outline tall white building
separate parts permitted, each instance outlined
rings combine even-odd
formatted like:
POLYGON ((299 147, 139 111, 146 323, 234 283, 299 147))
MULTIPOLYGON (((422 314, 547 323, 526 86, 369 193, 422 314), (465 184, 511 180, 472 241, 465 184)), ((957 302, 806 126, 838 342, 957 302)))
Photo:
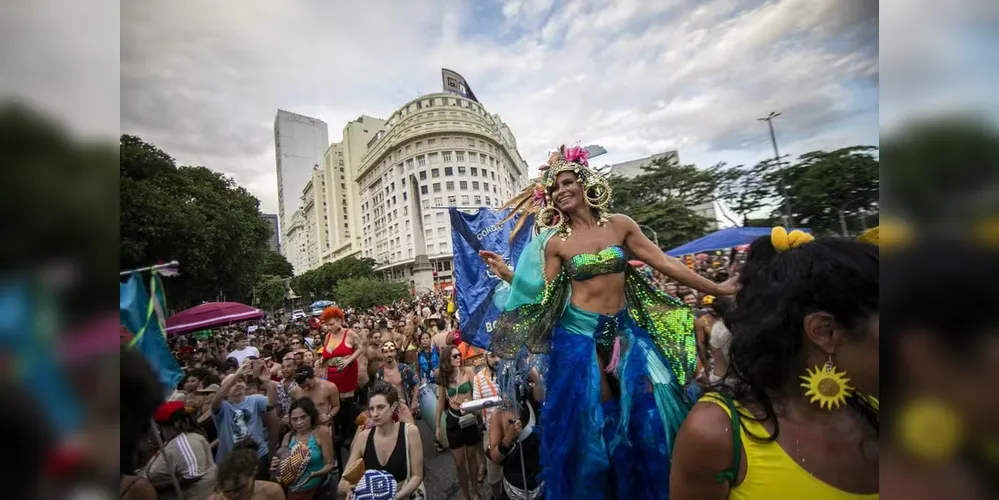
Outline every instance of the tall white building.
MULTIPOLYGON (((498 207, 522 189, 528 181, 528 168, 518 151, 513 134, 497 115, 490 115, 479 102, 449 93, 431 93, 410 101, 393 113, 370 140, 355 174, 359 208, 356 230, 347 222, 351 237, 359 241, 362 256, 373 258, 387 277, 404 281, 418 292, 452 282, 451 231, 447 207, 498 207)), ((348 194, 347 207, 353 202, 348 194)))
POLYGON ((330 241, 326 191, 327 187, 326 179, 323 167, 315 166, 310 179, 303 190, 301 198, 302 206, 302 212, 305 223, 305 236, 307 260, 307 270, 315 269, 323 263, 322 256, 329 253, 330 241))
POLYGON ((289 224, 284 231, 284 240, 282 245, 282 249, 286 258, 292 266, 294 275, 299 275, 309 270, 308 243, 308 231, 305 217, 301 209, 297 209, 289 219, 289 224))
MULTIPOLYGON (((288 233, 292 226, 291 220, 297 210, 302 209, 302 194, 306 185, 312 178, 315 167, 323 164, 323 156, 329 144, 327 124, 320 120, 278 109, 274 122, 274 130, 277 179, 278 183, 279 215, 282 240, 287 241, 288 233)), ((285 257, 292 261, 291 245, 282 245, 285 257)))
POLYGON ((325 175, 328 180, 326 194, 329 212, 329 250, 322 255, 323 262, 329 262, 352 255, 357 255, 361 249, 359 202, 357 183, 357 176, 365 154, 377 135, 385 126, 385 121, 371 116, 363 115, 344 126, 341 141, 330 145, 325 151, 323 164, 325 175))
MULTIPOLYGON (((687 208, 699 215, 709 220, 708 225, 710 229, 715 230, 734 225, 727 210, 718 200, 710 200, 687 208)), ((679 162, 678 151, 672 150, 646 157, 619 163, 610 166, 610 172, 628 178, 633 178, 644 173, 643 167, 658 159, 666 158, 674 162, 679 162)))

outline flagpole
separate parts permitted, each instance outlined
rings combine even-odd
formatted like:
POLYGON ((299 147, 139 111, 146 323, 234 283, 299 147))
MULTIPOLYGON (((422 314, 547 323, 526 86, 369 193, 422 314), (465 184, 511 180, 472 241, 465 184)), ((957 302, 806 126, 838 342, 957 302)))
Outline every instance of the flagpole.
POLYGON ((170 473, 170 478, 178 496, 178 499, 184 498, 182 489, 176 475, 170 459, 167 456, 164 443, 158 427, 154 419, 150 418, 154 437, 160 449, 160 453, 163 458, 170 473))
POLYGON ((175 260, 167 263, 154 265, 123 271, 118 274, 122 276, 128 275, 134 272, 144 272, 153 271, 169 267, 175 267, 179 266, 179 262, 175 260))

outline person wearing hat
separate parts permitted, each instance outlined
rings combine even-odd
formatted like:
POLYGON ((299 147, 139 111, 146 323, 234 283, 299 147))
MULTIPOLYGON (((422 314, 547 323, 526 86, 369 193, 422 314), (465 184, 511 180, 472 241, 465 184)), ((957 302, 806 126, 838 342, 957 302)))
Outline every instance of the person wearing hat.
POLYGON ((159 406, 153 416, 165 444, 150 460, 143 469, 140 474, 148 479, 157 491, 157 497, 162 500, 195 500, 205 498, 210 495, 214 487, 217 475, 217 469, 209 443, 192 416, 186 409, 183 401, 170 401, 159 406), (182 496, 178 498, 173 482, 175 478, 179 484, 182 496))

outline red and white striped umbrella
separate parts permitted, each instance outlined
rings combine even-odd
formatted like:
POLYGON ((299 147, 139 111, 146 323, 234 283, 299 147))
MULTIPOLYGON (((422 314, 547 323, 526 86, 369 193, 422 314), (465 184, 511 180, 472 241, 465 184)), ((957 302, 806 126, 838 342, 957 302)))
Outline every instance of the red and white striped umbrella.
POLYGON ((166 330, 168 335, 181 334, 205 329, 230 325, 234 323, 263 318, 264 311, 240 303, 232 302, 208 302, 180 312, 166 319, 166 330))

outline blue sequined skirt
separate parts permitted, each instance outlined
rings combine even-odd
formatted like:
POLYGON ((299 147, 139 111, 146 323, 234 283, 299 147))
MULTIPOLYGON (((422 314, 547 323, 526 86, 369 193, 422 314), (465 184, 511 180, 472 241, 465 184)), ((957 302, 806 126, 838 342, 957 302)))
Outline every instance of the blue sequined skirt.
POLYGON ((545 498, 553 500, 578 499, 664 499, 668 497, 671 443, 691 404, 687 395, 678 387, 665 359, 653 343, 648 332, 637 325, 625 310, 613 315, 602 315, 582 310, 570 304, 554 329, 546 381, 546 399, 542 412, 542 421, 546 431, 542 436, 543 479, 546 487, 545 498), (617 375, 619 396, 601 403, 600 386, 601 375, 596 352, 598 346, 610 356, 609 349, 617 335, 622 338, 622 346, 617 375))

